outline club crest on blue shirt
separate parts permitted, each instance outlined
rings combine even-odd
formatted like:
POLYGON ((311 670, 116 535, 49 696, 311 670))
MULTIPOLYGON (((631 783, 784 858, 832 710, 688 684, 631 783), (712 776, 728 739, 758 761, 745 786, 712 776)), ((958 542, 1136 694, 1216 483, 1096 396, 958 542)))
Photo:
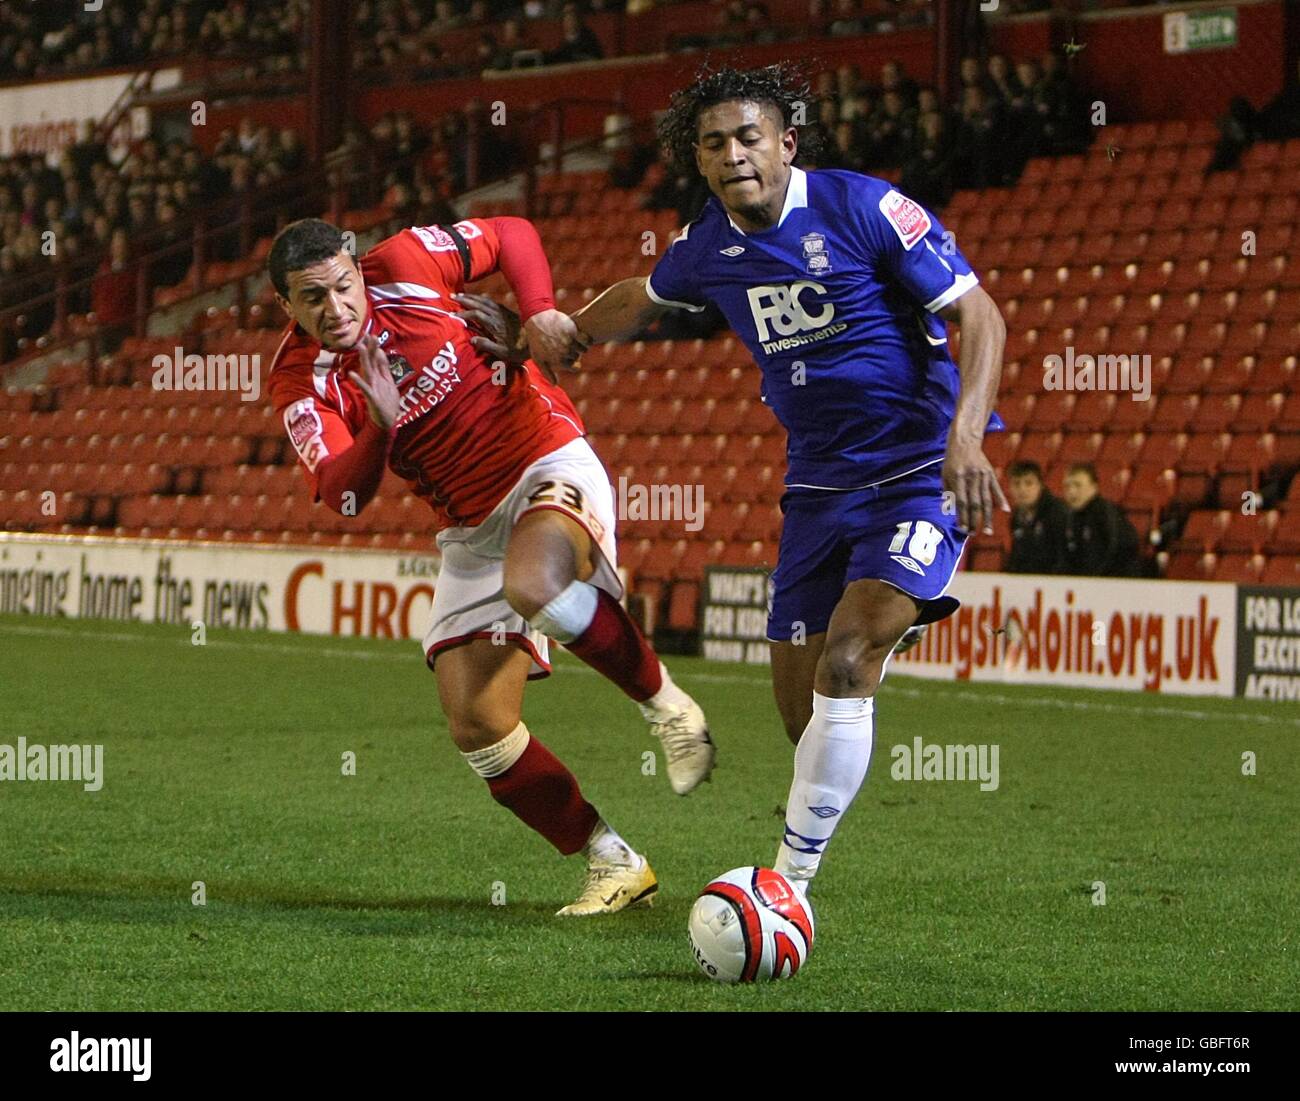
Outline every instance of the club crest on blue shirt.
POLYGON ((831 271, 830 257, 826 250, 825 239, 823 235, 818 233, 811 233, 801 236, 803 252, 807 272, 812 274, 827 273, 831 271))

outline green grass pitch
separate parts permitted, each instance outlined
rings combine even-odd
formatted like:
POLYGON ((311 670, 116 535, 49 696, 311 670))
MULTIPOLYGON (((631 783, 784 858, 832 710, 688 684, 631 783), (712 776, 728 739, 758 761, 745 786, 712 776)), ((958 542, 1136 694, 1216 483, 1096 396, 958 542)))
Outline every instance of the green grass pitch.
POLYGON ((525 720, 576 772, 588 797, 655 865, 662 887, 655 908, 571 923, 551 916, 576 891, 582 872, 496 805, 450 744, 417 644, 212 632, 202 648, 173 628, 0 617, 0 743, 103 743, 104 788, 90 794, 74 783, 0 782, 0 1010, 834 1009, 913 1010, 1300 1009, 1297 856, 1300 708, 1251 702, 1157 698, 1094 691, 939 683, 890 675, 877 704, 877 749, 869 782, 837 834, 813 891, 818 937, 807 967, 791 982, 727 988, 699 976, 688 953, 684 923, 694 894, 717 872, 774 858, 793 753, 777 722, 765 671, 675 658, 671 668, 709 713, 720 755, 714 781, 686 799, 673 796, 664 773, 644 775, 643 753, 654 746, 633 706, 571 658, 529 689, 525 720), (999 744, 1001 786, 892 780, 889 747, 921 735, 927 742, 999 744), (206 884, 207 905, 191 904, 192 882, 206 884), (1257 776, 1242 776, 1243 752, 1256 754, 1257 776), (356 753, 356 776, 342 775, 344 752, 356 753))

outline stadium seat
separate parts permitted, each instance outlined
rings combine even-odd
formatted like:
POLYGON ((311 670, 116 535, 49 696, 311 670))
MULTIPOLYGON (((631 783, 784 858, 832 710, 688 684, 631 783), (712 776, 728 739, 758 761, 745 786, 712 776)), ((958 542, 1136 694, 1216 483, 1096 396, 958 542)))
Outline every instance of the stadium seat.
POLYGON ((1211 578, 1216 581, 1229 582, 1246 585, 1258 584, 1266 567, 1264 555, 1254 554, 1221 554, 1212 566, 1211 578))

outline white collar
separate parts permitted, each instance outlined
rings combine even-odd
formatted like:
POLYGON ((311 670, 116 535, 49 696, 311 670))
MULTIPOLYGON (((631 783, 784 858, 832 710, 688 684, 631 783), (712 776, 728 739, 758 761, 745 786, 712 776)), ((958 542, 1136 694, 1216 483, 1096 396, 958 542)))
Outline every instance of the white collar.
MULTIPOLYGON (((793 209, 807 207, 807 175, 805 171, 791 164, 790 171, 790 179, 788 183, 784 206, 775 228, 779 228, 793 209)), ((740 229, 728 213, 728 221, 737 232, 747 236, 744 230, 740 229)))

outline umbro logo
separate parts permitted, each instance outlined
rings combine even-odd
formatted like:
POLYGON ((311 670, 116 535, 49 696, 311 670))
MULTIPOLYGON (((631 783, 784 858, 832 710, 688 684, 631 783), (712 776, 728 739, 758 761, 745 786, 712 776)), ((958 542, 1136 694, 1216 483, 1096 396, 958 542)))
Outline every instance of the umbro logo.
POLYGON ((900 555, 890 555, 891 558, 909 570, 919 575, 924 576, 924 571, 922 567, 915 562, 912 558, 900 555))
POLYGON ((742 246, 737 245, 719 250, 721 254, 730 257, 735 257, 743 253, 746 249, 742 246))
POLYGON ((837 808, 826 805, 811 807, 807 808, 820 818, 828 818, 836 815, 840 812, 837 808))

